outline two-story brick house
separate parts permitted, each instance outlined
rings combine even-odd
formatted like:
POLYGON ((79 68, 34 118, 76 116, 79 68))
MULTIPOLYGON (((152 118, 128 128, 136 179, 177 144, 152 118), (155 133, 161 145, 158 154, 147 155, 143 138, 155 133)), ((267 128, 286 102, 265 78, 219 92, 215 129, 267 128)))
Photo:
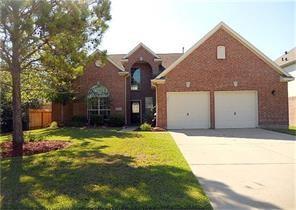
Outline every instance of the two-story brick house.
POLYGON ((53 120, 60 122, 70 121, 73 116, 84 116, 99 115, 107 117, 111 115, 123 115, 126 124, 139 124, 150 117, 152 107, 156 106, 157 120, 157 126, 170 129, 187 128, 235 128, 273 126, 288 126, 288 101, 287 82, 293 80, 291 76, 284 72, 281 68, 224 23, 220 23, 185 53, 157 54, 141 43, 127 54, 121 54, 109 55, 105 64, 96 61, 87 66, 85 73, 74 82, 74 86, 77 93, 74 100, 64 105, 53 103, 53 120))

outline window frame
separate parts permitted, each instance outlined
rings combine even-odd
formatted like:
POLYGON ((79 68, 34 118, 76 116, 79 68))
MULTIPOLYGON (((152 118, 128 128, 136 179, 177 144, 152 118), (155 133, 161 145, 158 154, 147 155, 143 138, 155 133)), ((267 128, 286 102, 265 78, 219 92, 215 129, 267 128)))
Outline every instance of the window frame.
POLYGON ((220 46, 217 46, 216 50, 217 50, 216 54, 217 52, 217 59, 220 60, 225 60, 226 58, 226 47, 222 45, 218 45, 220 46))

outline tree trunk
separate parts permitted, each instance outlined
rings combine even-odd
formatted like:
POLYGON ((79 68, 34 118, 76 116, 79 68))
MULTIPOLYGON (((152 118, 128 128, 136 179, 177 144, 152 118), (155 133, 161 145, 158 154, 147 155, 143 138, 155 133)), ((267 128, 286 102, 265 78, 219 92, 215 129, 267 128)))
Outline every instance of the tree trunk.
POLYGON ((15 65, 11 71, 12 75, 13 91, 13 153, 16 155, 22 155, 23 149, 23 145, 24 139, 23 139, 22 118, 21 97, 20 71, 19 65, 15 65))

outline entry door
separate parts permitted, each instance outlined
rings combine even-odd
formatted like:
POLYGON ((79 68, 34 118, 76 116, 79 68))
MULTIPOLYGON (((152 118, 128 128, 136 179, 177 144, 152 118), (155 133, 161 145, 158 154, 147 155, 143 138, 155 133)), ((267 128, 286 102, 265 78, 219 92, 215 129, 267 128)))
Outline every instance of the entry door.
POLYGON ((131 101, 131 123, 134 124, 140 124, 141 120, 141 105, 140 101, 131 101))
POLYGON ((253 128, 258 126, 258 114, 257 91, 215 91, 215 128, 253 128))
POLYGON ((205 128, 209 128, 210 123, 209 122, 210 115, 209 112, 210 107, 209 102, 209 92, 167 92, 167 125, 168 129, 184 129, 205 128))

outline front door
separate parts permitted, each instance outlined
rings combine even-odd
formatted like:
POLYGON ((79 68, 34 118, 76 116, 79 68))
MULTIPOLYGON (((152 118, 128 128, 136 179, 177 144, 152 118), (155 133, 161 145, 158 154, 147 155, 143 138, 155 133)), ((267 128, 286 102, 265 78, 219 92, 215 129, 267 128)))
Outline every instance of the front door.
POLYGON ((141 120, 141 105, 140 101, 131 101, 131 124, 140 124, 141 120))

